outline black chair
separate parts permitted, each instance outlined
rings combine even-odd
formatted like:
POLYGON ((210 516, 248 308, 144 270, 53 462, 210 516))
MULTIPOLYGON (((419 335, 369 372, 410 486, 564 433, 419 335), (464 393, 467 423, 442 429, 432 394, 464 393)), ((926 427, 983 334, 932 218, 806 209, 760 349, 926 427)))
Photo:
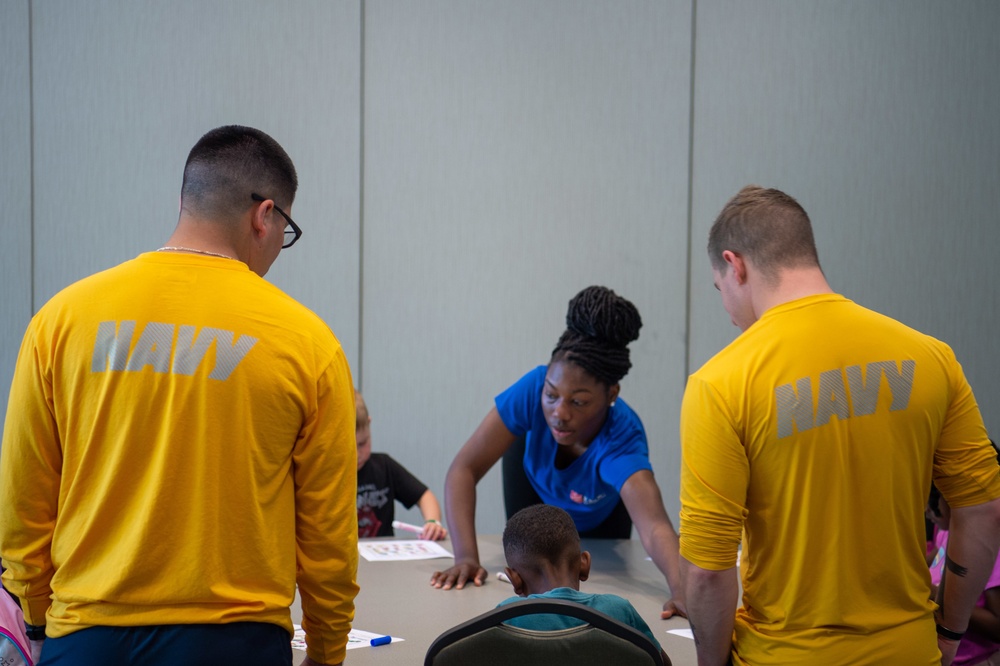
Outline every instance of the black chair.
POLYGON ((542 503, 541 499, 534 490, 524 470, 523 461, 526 443, 523 436, 517 439, 502 456, 502 482, 506 517, 508 521, 517 511, 529 506, 542 503))
POLYGON ((643 633, 588 606, 564 600, 524 599, 489 611, 442 633, 430 646, 425 657, 424 666, 496 666, 514 664, 518 666, 605 666, 610 665, 671 666, 669 659, 665 661, 656 645, 643 633), (573 628, 550 631, 529 630, 502 624, 512 618, 541 613, 547 613, 577 618, 587 623, 573 628))

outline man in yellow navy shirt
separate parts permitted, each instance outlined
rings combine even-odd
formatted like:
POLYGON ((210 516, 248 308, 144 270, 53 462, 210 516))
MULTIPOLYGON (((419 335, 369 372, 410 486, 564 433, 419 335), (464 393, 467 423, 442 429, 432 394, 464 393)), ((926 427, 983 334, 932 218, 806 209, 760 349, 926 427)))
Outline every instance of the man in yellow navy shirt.
POLYGON ((356 456, 352 376, 339 341, 318 317, 262 278, 283 249, 291 246, 302 233, 288 215, 298 186, 295 168, 285 151, 269 136, 253 128, 226 125, 206 133, 190 151, 184 170, 179 221, 165 246, 77 282, 53 297, 30 321, 16 365, 0 452, 0 543, 6 587, 18 597, 34 639, 42 639, 41 665, 292 664, 290 605, 299 586, 309 665, 342 663, 357 593, 356 456))
POLYGON ((914 665, 949 664, 996 557, 1000 535, 1000 472, 971 389, 949 346, 833 293, 821 269, 808 216, 794 199, 779 191, 749 185, 728 202, 710 231, 708 249, 716 288, 741 335, 689 378, 681 413, 682 464, 680 534, 681 573, 700 665, 732 664, 914 665), (954 508, 947 579, 938 607, 930 597, 923 514, 931 479, 954 508), (738 608, 737 549, 742 539, 742 605, 738 608))

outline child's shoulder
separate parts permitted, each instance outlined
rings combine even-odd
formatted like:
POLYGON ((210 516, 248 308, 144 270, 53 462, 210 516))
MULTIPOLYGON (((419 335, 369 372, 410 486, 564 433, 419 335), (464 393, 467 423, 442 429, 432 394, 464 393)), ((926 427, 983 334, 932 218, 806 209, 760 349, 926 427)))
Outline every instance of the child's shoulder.
POLYGON ((610 593, 587 593, 569 588, 558 588, 539 596, 564 599, 587 605, 607 614, 613 614, 608 611, 624 611, 632 613, 637 613, 629 601, 623 597, 610 593))
POLYGON ((372 452, 370 457, 374 459, 376 458, 382 466, 387 468, 392 467, 409 472, 407 468, 389 454, 382 452, 372 452))
POLYGON ((390 468, 394 465, 399 465, 389 454, 375 452, 371 452, 368 459, 359 470, 359 474, 366 477, 371 475, 382 476, 389 473, 390 468))
POLYGON ((374 460, 383 465, 392 465, 402 467, 401 463, 400 463, 388 453, 380 452, 376 452, 372 451, 370 455, 370 460, 374 460))
POLYGON ((633 606, 629 600, 619 595, 610 593, 594 595, 595 597, 599 597, 602 602, 609 605, 614 605, 634 610, 633 606))

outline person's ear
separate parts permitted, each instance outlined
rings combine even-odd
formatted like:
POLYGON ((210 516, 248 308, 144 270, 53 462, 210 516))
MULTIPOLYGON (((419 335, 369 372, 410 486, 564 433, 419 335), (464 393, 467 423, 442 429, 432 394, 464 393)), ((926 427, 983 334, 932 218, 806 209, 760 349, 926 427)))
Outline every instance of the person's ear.
POLYGON ((274 205, 273 199, 266 199, 258 204, 251 215, 251 226, 254 241, 259 241, 266 235, 267 229, 266 221, 267 217, 274 205))
POLYGON ((737 284, 740 285, 745 284, 747 280, 747 269, 746 262, 742 256, 730 250, 724 250, 722 253, 722 258, 727 263, 728 270, 732 270, 737 284))
POLYGON ((513 587, 516 595, 518 596, 527 597, 527 590, 523 579, 517 571, 509 567, 505 567, 505 572, 513 587))
POLYGON ((591 566, 591 556, 589 551, 582 551, 581 556, 579 578, 580 581, 586 581, 589 577, 591 566))
POLYGON ((620 384, 617 383, 611 386, 610 386, 608 390, 609 406, 613 406, 619 394, 620 390, 620 384))

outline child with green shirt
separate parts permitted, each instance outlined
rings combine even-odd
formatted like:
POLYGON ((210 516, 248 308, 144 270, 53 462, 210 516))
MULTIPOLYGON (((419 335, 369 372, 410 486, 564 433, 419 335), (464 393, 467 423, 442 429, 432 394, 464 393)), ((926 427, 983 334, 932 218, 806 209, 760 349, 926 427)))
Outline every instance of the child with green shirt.
MULTIPOLYGON (((589 551, 581 551, 580 538, 572 518, 565 510, 551 505, 537 504, 523 509, 514 514, 507 523, 502 538, 507 567, 505 571, 518 596, 504 600, 499 606, 518 601, 521 597, 568 600, 591 607, 642 632, 659 648, 665 664, 670 662, 648 626, 627 599, 611 594, 587 594, 579 591, 580 583, 590 577, 591 557, 589 551)), ((537 614, 510 619, 507 624, 527 629, 547 631, 563 629, 584 624, 582 620, 566 616, 550 614, 537 614)))

